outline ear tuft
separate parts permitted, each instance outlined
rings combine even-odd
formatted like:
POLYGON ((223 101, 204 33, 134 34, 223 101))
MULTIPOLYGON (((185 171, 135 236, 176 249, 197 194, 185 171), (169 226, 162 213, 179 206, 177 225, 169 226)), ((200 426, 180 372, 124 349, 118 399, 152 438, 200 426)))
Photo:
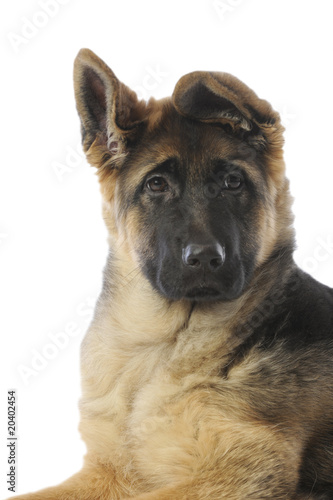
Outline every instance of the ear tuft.
POLYGON ((110 155, 118 155, 120 151, 124 152, 126 140, 135 133, 138 126, 145 119, 145 102, 139 102, 135 93, 117 79, 115 75, 108 66, 89 49, 81 49, 75 60, 74 67, 74 85, 77 108, 80 117, 83 147, 86 153, 93 144, 99 147, 104 147, 110 155))
POLYGON ((252 146, 263 147, 263 137, 274 125, 279 126, 280 122, 279 116, 267 101, 259 99, 255 93, 243 83, 235 77, 226 73, 196 71, 183 76, 178 82, 173 93, 173 102, 178 112, 187 117, 205 122, 225 125, 229 125, 234 132, 242 131, 248 133, 248 137, 252 139, 252 146), (255 140, 256 134, 260 140, 255 140))
POLYGON ((246 130, 251 130, 252 126, 250 121, 246 119, 232 102, 221 95, 215 93, 200 80, 199 80, 183 92, 179 93, 175 93, 174 98, 175 105, 182 114, 204 121, 212 121, 231 122, 232 126, 237 125, 246 130))

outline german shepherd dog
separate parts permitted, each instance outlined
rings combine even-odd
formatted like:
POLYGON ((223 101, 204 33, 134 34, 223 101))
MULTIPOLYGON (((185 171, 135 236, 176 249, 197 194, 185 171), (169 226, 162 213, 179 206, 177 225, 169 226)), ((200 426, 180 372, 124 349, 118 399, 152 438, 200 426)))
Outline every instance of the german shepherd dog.
POLYGON ((196 71, 180 78, 170 99, 140 101, 91 50, 82 49, 76 58, 74 76, 76 100, 82 127, 83 146, 90 164, 97 168, 103 200, 103 214, 109 234, 110 249, 103 284, 93 320, 82 346, 82 389, 80 431, 88 449, 83 469, 61 485, 18 498, 40 500, 114 500, 118 499, 167 500, 333 499, 333 290, 315 281, 297 267, 293 260, 294 238, 291 198, 283 158, 283 129, 278 113, 237 78, 225 73, 196 71))

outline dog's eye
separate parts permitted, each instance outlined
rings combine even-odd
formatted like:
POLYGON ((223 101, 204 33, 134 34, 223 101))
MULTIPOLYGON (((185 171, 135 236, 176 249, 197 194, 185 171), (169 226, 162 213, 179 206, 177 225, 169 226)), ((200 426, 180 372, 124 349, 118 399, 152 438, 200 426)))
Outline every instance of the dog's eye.
POLYGON ((225 188, 227 189, 234 190, 238 189, 242 186, 243 180, 240 174, 229 174, 225 179, 225 188))
POLYGON ((146 182, 146 186, 150 191, 155 192, 164 192, 168 190, 169 186, 167 182, 163 177, 159 176, 156 176, 151 178, 146 182))

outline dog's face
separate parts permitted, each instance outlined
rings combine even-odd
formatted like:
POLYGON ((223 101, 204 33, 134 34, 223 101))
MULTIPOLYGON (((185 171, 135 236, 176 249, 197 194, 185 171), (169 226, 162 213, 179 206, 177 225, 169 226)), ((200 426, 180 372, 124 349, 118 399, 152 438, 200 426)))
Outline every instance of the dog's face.
POLYGON ((287 218, 289 202, 282 158, 282 129, 277 115, 265 101, 261 101, 243 84, 229 75, 204 73, 196 73, 185 76, 178 82, 172 99, 145 103, 137 101, 135 94, 117 80, 111 71, 92 53, 85 51, 77 58, 75 78, 78 108, 82 123, 83 140, 89 161, 98 167, 106 206, 105 213, 107 225, 113 238, 128 242, 131 258, 158 292, 170 300, 231 300, 242 294, 258 266, 273 252, 277 239, 284 241, 276 221, 277 210, 285 210, 286 238, 289 225, 287 218))
POLYGON ((253 273, 257 255, 260 250, 260 242, 257 238, 258 228, 258 218, 266 205, 265 194, 267 181, 263 170, 251 165, 251 152, 241 148, 242 143, 228 134, 221 128, 195 122, 180 116, 170 108, 158 127, 151 132, 144 133, 140 141, 126 161, 117 179, 118 192, 122 193, 121 206, 127 207, 126 216, 131 225, 131 239, 144 273, 156 289, 170 299, 232 299, 240 294, 253 273))

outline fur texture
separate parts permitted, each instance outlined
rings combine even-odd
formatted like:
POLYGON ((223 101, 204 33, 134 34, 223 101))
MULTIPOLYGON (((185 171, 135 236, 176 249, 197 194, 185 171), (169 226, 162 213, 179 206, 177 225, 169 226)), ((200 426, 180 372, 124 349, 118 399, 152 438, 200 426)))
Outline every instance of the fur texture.
POLYGON ((18 497, 22 500, 111 500, 131 498, 146 500, 247 500, 251 499, 332 500, 333 494, 333 292, 298 269, 293 260, 294 233, 292 227, 291 200, 283 159, 283 128, 278 114, 235 77, 222 73, 194 72, 180 79, 171 98, 138 102, 135 94, 117 79, 111 70, 92 52, 84 48, 76 57, 74 77, 77 106, 81 120, 83 143, 89 162, 97 168, 103 199, 103 214, 110 236, 110 253, 104 273, 104 284, 92 323, 82 345, 82 390, 80 430, 88 451, 82 471, 57 487, 18 497), (213 241, 224 247, 223 266, 214 256, 209 261, 213 271, 196 258, 184 263, 184 251, 193 243, 207 247, 213 241))

